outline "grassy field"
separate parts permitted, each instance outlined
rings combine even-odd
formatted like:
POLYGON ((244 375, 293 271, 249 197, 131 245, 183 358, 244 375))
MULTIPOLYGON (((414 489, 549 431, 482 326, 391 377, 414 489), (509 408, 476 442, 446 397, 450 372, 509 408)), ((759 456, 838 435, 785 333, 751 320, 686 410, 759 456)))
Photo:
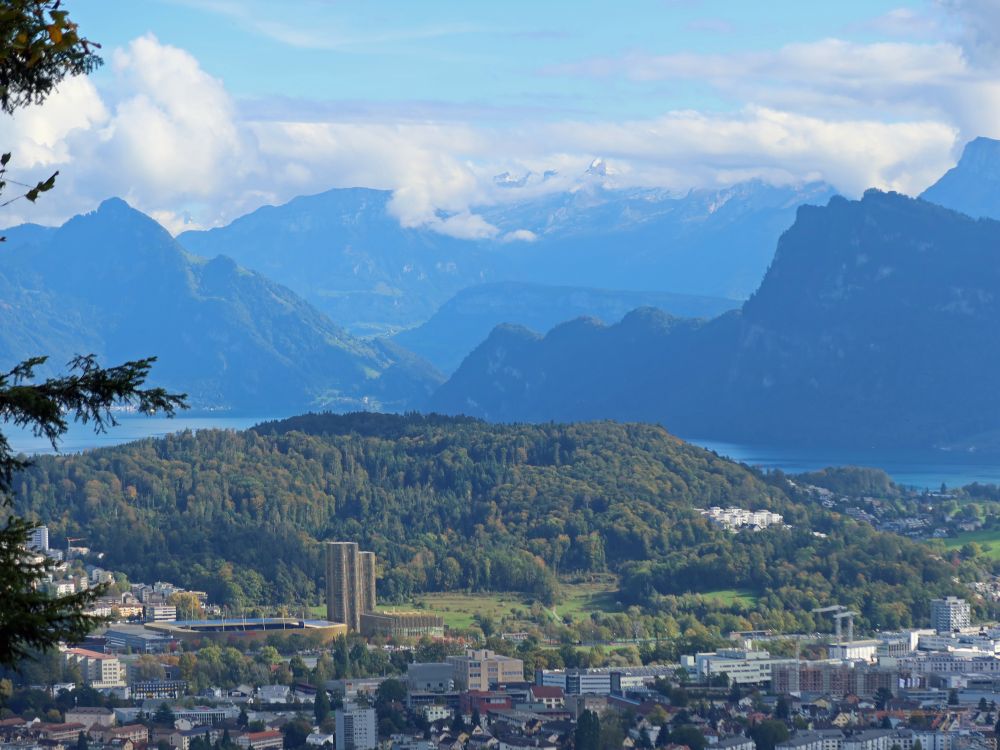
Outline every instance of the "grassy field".
POLYGON ((567 584, 563 585, 563 595, 561 599, 553 608, 556 615, 561 618, 569 616, 575 619, 588 616, 592 612, 596 611, 607 612, 622 612, 622 607, 618 600, 617 594, 618 585, 616 580, 608 579, 597 582, 586 582, 567 584))
MULTIPOLYGON (((506 616, 515 621, 504 627, 509 630, 517 629, 518 625, 527 625, 534 600, 529 596, 516 593, 476 593, 448 592, 423 594, 406 603, 398 605, 381 605, 377 608, 382 611, 418 611, 441 615, 448 628, 463 629, 472 626, 476 615, 488 615, 496 624, 506 616)), ((621 608, 617 601, 617 580, 610 576, 604 581, 563 583, 561 600, 548 611, 551 617, 563 618, 568 615, 574 619, 586 617, 593 611, 618 612, 621 608)), ((325 617, 325 606, 309 608, 312 615, 319 618, 325 617)))
POLYGON ((700 595, 706 599, 713 600, 722 605, 731 605, 735 603, 741 604, 747 606, 755 606, 758 600, 756 595, 751 592, 746 590, 728 589, 724 589, 708 592, 702 592, 700 595))
POLYGON ((980 530, 962 533, 955 537, 934 541, 941 542, 946 550, 958 550, 966 543, 977 542, 991 559, 1000 560, 1000 529, 992 529, 990 530, 980 530))
POLYGON ((506 615, 520 620, 518 613, 530 610, 529 598, 513 593, 472 593, 448 592, 423 594, 412 601, 398 607, 380 606, 379 609, 386 611, 422 611, 442 616, 447 627, 459 629, 471 627, 475 615, 487 616, 497 623, 506 615))
MULTIPOLYGON (((510 592, 486 593, 442 592, 421 594, 408 602, 398 605, 379 605, 379 611, 418 611, 441 616, 448 628, 465 630, 474 624, 476 615, 487 616, 498 625, 503 618, 510 618, 504 630, 516 630, 529 625, 531 611, 536 602, 529 596, 510 592)), ((611 613, 624 611, 618 599, 618 581, 610 575, 600 580, 562 583, 560 600, 546 611, 551 618, 581 620, 596 611, 611 613)), ((737 603, 754 607, 758 598, 747 590, 725 589, 700 594, 723 605, 737 603)), ((325 617, 325 607, 314 607, 311 611, 317 617, 325 617)))

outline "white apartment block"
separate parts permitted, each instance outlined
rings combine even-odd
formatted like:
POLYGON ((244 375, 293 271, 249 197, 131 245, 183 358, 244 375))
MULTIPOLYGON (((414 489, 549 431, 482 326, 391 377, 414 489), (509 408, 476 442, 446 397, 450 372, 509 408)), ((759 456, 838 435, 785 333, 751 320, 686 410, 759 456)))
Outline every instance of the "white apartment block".
POLYGON ((752 510, 734 507, 724 508, 714 506, 706 510, 700 510, 701 514, 716 523, 729 530, 733 531, 743 528, 753 528, 762 529, 772 525, 777 525, 783 523, 783 517, 779 514, 765 510, 752 510))
POLYGON ((42 552, 47 552, 49 549, 49 534, 47 526, 38 526, 31 530, 28 545, 29 548, 42 552))
POLYGON ((933 599, 930 604, 931 614, 931 626, 939 633, 949 633, 970 626, 970 604, 964 599, 950 596, 944 599, 933 599))
POLYGON ((351 702, 346 702, 343 708, 335 711, 336 730, 336 750, 374 750, 378 744, 376 713, 374 708, 361 708, 351 702))

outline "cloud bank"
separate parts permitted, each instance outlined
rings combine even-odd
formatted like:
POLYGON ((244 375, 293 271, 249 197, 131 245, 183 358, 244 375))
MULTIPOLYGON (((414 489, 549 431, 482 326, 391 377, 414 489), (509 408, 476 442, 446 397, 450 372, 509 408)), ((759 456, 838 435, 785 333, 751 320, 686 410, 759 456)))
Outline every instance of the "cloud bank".
POLYGON ((614 185, 660 187, 680 191, 756 178, 782 184, 824 179, 851 196, 873 186, 916 194, 952 165, 962 142, 977 135, 1000 136, 999 9, 990 0, 941 0, 922 16, 909 10, 890 13, 872 23, 925 37, 935 27, 939 38, 862 44, 831 38, 768 51, 725 55, 632 53, 553 66, 538 74, 565 78, 616 79, 653 86, 677 81, 704 84, 732 107, 715 111, 669 111, 649 119, 522 119, 515 124, 452 116, 405 118, 377 110, 338 118, 335 106, 309 107, 308 116, 297 117, 295 106, 263 116, 239 102, 187 52, 146 35, 110 55, 113 83, 99 90, 89 79, 70 79, 44 104, 0 121, 0 139, 14 154, 13 169, 26 182, 60 169, 58 188, 33 207, 16 203, 6 209, 5 225, 25 221, 56 223, 116 194, 152 215, 172 231, 222 224, 258 206, 336 187, 364 186, 395 191, 389 207, 401 224, 464 238, 531 241, 530 232, 501 235, 474 208, 546 191, 572 189, 593 157, 602 157, 613 166, 614 185), (496 185, 494 175, 548 172, 556 175, 512 191, 496 185))

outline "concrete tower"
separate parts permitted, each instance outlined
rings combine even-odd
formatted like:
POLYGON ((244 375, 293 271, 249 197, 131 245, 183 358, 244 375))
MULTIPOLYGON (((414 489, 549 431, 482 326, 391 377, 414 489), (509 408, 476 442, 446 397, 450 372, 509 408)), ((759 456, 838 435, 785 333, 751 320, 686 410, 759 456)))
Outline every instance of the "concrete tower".
POLYGON ((326 542, 327 620, 345 623, 350 631, 360 631, 360 617, 362 613, 374 610, 376 602, 375 593, 375 553, 360 551, 356 542, 326 542))

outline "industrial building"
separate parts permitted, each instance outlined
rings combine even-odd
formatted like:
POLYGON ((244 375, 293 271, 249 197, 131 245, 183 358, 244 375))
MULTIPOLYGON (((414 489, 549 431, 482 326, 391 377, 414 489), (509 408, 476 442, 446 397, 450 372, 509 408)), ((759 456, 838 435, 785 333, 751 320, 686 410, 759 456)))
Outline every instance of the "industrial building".
POLYGON ((393 638, 418 638, 424 636, 433 636, 442 637, 444 633, 444 624, 443 617, 419 612, 363 612, 360 619, 362 635, 367 637, 378 636, 393 638))
POLYGON ((154 623, 146 623, 146 629, 178 640, 186 641, 198 639, 227 643, 233 640, 263 640, 268 636, 275 633, 291 636, 311 637, 322 643, 329 643, 337 637, 347 633, 347 627, 342 623, 323 620, 305 620, 289 618, 239 618, 241 619, 205 620, 195 620, 154 623))

